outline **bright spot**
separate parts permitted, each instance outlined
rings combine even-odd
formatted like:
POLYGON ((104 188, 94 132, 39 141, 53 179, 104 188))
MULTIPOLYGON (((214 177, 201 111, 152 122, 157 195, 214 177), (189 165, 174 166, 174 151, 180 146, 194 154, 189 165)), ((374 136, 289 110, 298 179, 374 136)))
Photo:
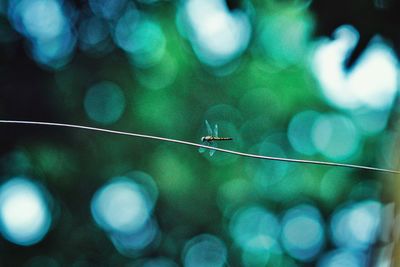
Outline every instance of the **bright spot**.
POLYGON ((306 205, 301 205, 288 210, 283 217, 281 238, 283 247, 284 247, 290 256, 302 261, 307 261, 311 260, 320 252, 325 241, 324 232, 324 226, 319 212, 315 207, 306 205))
POLYGON ((296 114, 291 120, 289 124, 287 133, 289 141, 292 146, 297 152, 302 153, 306 155, 314 155, 317 151, 313 143, 312 136, 312 132, 313 126, 316 120, 320 114, 314 111, 303 111, 303 112, 296 114))
POLYGON ((221 0, 188 0, 184 6, 184 10, 189 28, 188 33, 190 39, 192 43, 193 48, 200 60, 209 65, 214 66, 220 66, 225 64, 242 54, 247 47, 250 39, 251 27, 249 19, 245 13, 241 11, 230 12, 227 8, 225 2, 221 0))
POLYGON ((336 105, 343 108, 352 108, 367 107, 375 109, 383 109, 387 108, 392 104, 397 88, 397 59, 392 49, 376 38, 367 48, 352 70, 348 74, 344 69, 343 64, 348 54, 355 46, 358 40, 358 34, 355 29, 348 26, 342 26, 336 30, 335 35, 336 39, 330 42, 326 41, 320 44, 315 53, 314 58, 314 71, 318 79, 327 98, 336 105))
POLYGON ((148 197, 149 205, 152 209, 154 207, 158 198, 158 194, 159 194, 157 185, 155 181, 154 182, 154 178, 147 173, 140 171, 131 171, 124 176, 128 178, 145 190, 148 197))
POLYGON ((61 34, 61 33, 67 25, 66 21, 59 2, 55 0, 23 0, 18 2, 14 0, 10 2, 9 13, 10 21, 12 21, 17 30, 29 37, 42 40, 51 39, 56 37, 61 34))
POLYGON ((158 227, 154 221, 148 220, 142 227, 131 233, 119 232, 114 232, 110 233, 110 237, 116 249, 122 254, 126 256, 137 256, 138 252, 148 247, 155 239, 159 231, 158 227))
POLYGON ((280 230, 279 223, 275 215, 261 207, 255 206, 242 209, 235 213, 230 222, 229 227, 230 233, 236 244, 245 250, 254 252, 255 253, 264 254, 272 250, 276 250, 279 246, 276 240, 280 230))
POLYGON ((333 241, 337 246, 354 249, 365 250, 375 242, 378 234, 380 222, 381 207, 380 203, 372 200, 368 200, 354 204, 349 204, 335 212, 332 217, 330 227, 333 241))
POLYGON ((312 140, 314 145, 320 153, 329 158, 337 160, 345 159, 354 155, 357 150, 360 146, 361 138, 358 130, 350 119, 342 115, 336 114, 323 114, 318 117, 312 128, 312 140))
POLYGON ((33 59, 38 63, 46 67, 53 69, 58 69, 66 65, 69 61, 75 48, 76 38, 74 31, 70 27, 70 22, 67 16, 72 16, 73 8, 63 8, 67 5, 56 0, 25 0, 19 1, 15 0, 11 0, 9 4, 8 13, 9 19, 15 29, 27 37, 29 41, 28 49, 33 59))
POLYGON ((203 234, 193 238, 186 243, 184 249, 183 261, 185 267, 219 267, 225 266, 227 257, 227 250, 225 244, 221 240, 214 236, 207 234, 203 234))
POLYGON ((111 124, 116 122, 122 115, 125 109, 125 97, 120 87, 112 82, 104 81, 93 85, 87 92, 84 101, 84 107, 86 112, 90 119, 103 124, 111 124))
POLYGON ((51 223, 51 218, 49 209, 42 189, 34 183, 24 178, 14 178, 1 186, 0 191, 0 230, 3 236, 9 241, 19 245, 27 246, 32 245, 41 241, 48 231, 51 223))
POLYGON ((318 262, 317 267, 361 267, 366 266, 365 256, 363 254, 348 250, 336 250, 328 253, 321 258, 318 262))
POLYGON ((139 14, 138 11, 131 9, 120 18, 115 29, 114 38, 119 47, 120 47, 128 53, 130 59, 135 66, 143 68, 146 68, 160 62, 165 53, 166 47, 166 38, 161 28, 157 22, 144 17, 139 14))
POLYGON ((124 177, 118 177, 97 191, 91 201, 91 209, 92 215, 97 224, 104 230, 125 234, 133 234, 143 227, 149 219, 151 211, 151 205, 149 202, 147 193, 139 185, 124 177))
POLYGON ((63 33, 54 38, 50 39, 42 40, 38 40, 32 43, 31 50, 30 52, 35 61, 53 69, 59 69, 64 66, 69 62, 72 57, 76 42, 76 36, 72 32, 68 31, 64 31, 63 33))

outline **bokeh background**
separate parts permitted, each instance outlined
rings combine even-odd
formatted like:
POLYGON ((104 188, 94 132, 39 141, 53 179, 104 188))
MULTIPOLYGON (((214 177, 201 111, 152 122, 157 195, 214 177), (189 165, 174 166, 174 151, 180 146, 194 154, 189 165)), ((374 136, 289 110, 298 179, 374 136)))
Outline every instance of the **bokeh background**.
MULTIPOLYGON (((219 144, 224 148, 264 155, 341 162, 395 169, 399 169, 398 86, 400 34, 397 2, 388 0, 361 1, 255 0, 191 0, 173 1, 151 0, 96 0, 80 1, 44 0, 0 0, 0 118, 60 122, 128 131, 196 142, 205 134, 204 120, 219 126, 221 136, 233 137, 234 141, 219 144)), ((149 267, 196 266, 317 266, 321 267, 396 266, 396 207, 399 176, 370 171, 257 160, 217 152, 213 157, 198 153, 196 148, 150 140, 63 128, 0 124, 0 266, 42 266, 144 266, 149 267)))

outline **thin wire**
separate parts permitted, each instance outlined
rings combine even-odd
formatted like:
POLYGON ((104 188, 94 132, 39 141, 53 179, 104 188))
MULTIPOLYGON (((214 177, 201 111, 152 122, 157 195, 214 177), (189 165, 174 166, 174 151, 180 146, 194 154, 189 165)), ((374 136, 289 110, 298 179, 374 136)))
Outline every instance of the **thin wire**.
POLYGON ((210 146, 179 140, 149 135, 127 132, 112 130, 101 128, 78 125, 61 123, 47 122, 34 121, 14 120, 0 120, 0 123, 11 124, 17 124, 40 125, 71 128, 88 130, 93 131, 104 132, 113 134, 131 136, 156 140, 181 144, 202 148, 211 149, 221 152, 247 157, 267 160, 288 162, 330 166, 337 167, 342 167, 366 170, 383 172, 395 174, 400 174, 400 171, 366 166, 350 164, 320 161, 297 159, 276 157, 245 153, 226 149, 218 148, 210 146))

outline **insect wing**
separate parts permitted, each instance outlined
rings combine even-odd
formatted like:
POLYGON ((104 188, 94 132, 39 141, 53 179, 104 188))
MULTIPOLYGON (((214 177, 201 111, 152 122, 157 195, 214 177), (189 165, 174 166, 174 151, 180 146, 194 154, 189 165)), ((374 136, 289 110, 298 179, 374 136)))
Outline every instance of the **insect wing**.
MULTIPOLYGON (((207 149, 203 147, 199 147, 199 150, 198 148, 199 153, 204 153, 207 149)), ((206 146, 206 143, 202 143, 205 144, 206 146)))
MULTIPOLYGON (((200 146, 198 150, 200 153, 204 153, 207 149, 208 148, 201 147, 200 146)), ((210 146, 214 145, 210 142, 206 141, 205 141, 201 144, 205 145, 210 146)))
POLYGON ((216 124, 215 123, 213 136, 218 137, 218 125, 216 124))
MULTIPOLYGON (((209 155, 212 156, 213 156, 216 151, 217 150, 209 149, 209 155)), ((217 147, 217 143, 215 142, 213 142, 209 144, 210 146, 217 147)))
POLYGON ((212 129, 210 125, 206 119, 205 122, 207 130, 207 135, 212 136, 213 134, 212 129))

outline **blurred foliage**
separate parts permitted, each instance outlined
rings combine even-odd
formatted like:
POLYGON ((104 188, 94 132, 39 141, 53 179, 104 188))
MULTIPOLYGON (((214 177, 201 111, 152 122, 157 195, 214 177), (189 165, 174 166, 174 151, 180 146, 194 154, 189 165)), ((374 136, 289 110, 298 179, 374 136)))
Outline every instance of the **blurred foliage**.
MULTIPOLYGON (((329 41, 317 39, 317 34, 330 35, 335 31, 348 37, 354 31, 348 28, 337 29, 345 24, 353 25, 361 37, 347 59, 347 67, 357 66, 356 60, 375 36, 380 33, 385 51, 391 51, 389 39, 398 55, 398 38, 395 13, 397 4, 390 1, 350 2, 294 1, 159 1, 155 0, 115 1, 1 0, 0 5, 0 118, 59 122, 96 126, 198 142, 205 133, 204 119, 219 125, 221 136, 233 137, 234 142, 220 142, 222 148, 272 156, 300 158, 390 167, 393 159, 392 144, 398 133, 385 127, 393 121, 392 111, 396 105, 397 84, 381 85, 386 102, 377 108, 369 104, 374 97, 358 99, 352 107, 343 106, 325 92, 314 65, 314 58, 320 46, 329 41)), ((379 215, 385 204, 393 199, 385 176, 380 173, 250 159, 217 152, 213 157, 198 153, 194 148, 156 141, 73 129, 32 126, 0 125, 0 176, 3 186, 0 191, 0 207, 7 206, 7 182, 19 181, 30 190, 38 191, 49 211, 51 225, 35 242, 22 243, 8 232, 5 212, 1 211, 0 265, 5 266, 336 266, 342 260, 352 266, 367 266, 375 256, 379 239, 379 215), (26 177, 22 180, 12 180, 16 177, 26 177)), ((378 73, 371 73, 377 80, 386 79, 378 73)))

